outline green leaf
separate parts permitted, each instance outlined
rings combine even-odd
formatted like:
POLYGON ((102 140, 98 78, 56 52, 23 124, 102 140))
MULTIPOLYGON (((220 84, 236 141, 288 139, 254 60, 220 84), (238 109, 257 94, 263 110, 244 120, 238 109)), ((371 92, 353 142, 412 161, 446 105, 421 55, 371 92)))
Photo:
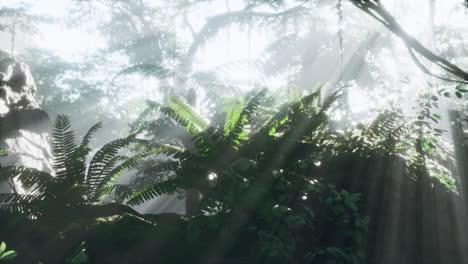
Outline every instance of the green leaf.
POLYGON ((423 142, 423 145, 424 149, 429 150, 431 148, 428 142, 423 142))
POLYGON ((159 78, 161 79, 169 77, 174 75, 174 73, 170 70, 155 64, 139 64, 127 68, 123 70, 116 75, 114 79, 122 75, 136 74, 140 74, 144 76, 149 76, 159 78))
POLYGON ((208 125, 208 124, 204 119, 204 118, 197 113, 196 112, 190 105, 185 102, 180 98, 172 96, 169 97, 169 102, 170 108, 177 112, 179 115, 192 122, 200 129, 205 129, 208 125))
POLYGON ((465 84, 460 84, 456 86, 455 89, 459 92, 463 93, 468 92, 468 89, 462 88, 465 87, 465 84))
POLYGON ((462 93, 458 92, 455 93, 458 98, 462 98, 463 97, 462 93))
POLYGON ((271 127, 271 128, 268 133, 269 136, 272 136, 276 131, 276 127, 271 127))
POLYGON ((172 101, 171 106, 164 106, 156 102, 148 100, 147 103, 148 107, 165 115, 175 121, 180 125, 185 128, 186 131, 193 135, 198 135, 201 131, 206 125, 206 122, 192 110, 191 110, 190 106, 184 103, 180 100, 173 98, 172 101))
POLYGON ((16 257, 17 255, 17 253, 15 251, 11 250, 4 253, 4 254, 0 256, 0 260, 10 260, 16 257))
POLYGON ((0 245, 0 257, 4 251, 5 251, 6 247, 5 241, 4 243, 3 241, 0 245))
POLYGON ((244 102, 240 101, 242 100, 236 99, 238 100, 233 100, 230 102, 228 102, 228 104, 225 108, 226 115, 224 129, 225 135, 227 136, 231 133, 240 117, 242 112, 242 108, 244 107, 244 102))
POLYGON ((171 193, 175 192, 177 189, 181 189, 185 187, 185 183, 182 179, 175 177, 177 178, 171 178, 162 182, 157 183, 153 185, 147 187, 141 191, 133 195, 127 203, 129 205, 133 206, 142 204, 148 201, 164 194, 171 193))
POLYGON ((409 147, 407 146, 398 146, 400 147, 396 147, 395 146, 394 151, 397 151, 402 149, 406 149, 409 147))
POLYGON ((438 133, 449 132, 447 130, 439 129, 435 128, 434 131, 436 131, 438 133))
POLYGON ((442 116, 438 114, 433 114, 434 117, 438 119, 442 119, 442 116))

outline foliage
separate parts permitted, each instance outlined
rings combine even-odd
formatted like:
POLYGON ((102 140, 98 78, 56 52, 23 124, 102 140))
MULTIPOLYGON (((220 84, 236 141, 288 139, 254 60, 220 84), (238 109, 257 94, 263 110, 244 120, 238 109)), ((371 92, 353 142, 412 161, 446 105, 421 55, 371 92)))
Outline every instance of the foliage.
POLYGON ((84 264, 88 263, 88 259, 86 254, 85 243, 83 242, 71 256, 66 260, 66 264, 84 264))
MULTIPOLYGON (((363 241, 369 244, 364 206, 368 203, 369 182, 388 176, 387 172, 373 164, 381 162, 387 170, 402 165, 405 177, 415 179, 432 176, 431 181, 455 192, 457 183, 449 174, 454 161, 446 155, 440 129, 433 129, 430 122, 438 123, 443 117, 435 112, 441 96, 462 98, 467 91, 464 85, 455 86, 455 90, 444 88, 420 96, 417 117, 407 117, 398 110, 384 111, 370 124, 338 123, 330 119, 339 98, 349 104, 347 90, 342 89, 344 96, 320 88, 309 93, 309 84, 322 76, 309 66, 320 56, 326 56, 329 62, 340 56, 340 81, 358 80, 359 85, 368 82, 357 75, 372 75, 372 69, 361 69, 367 59, 363 55, 345 62, 344 50, 355 50, 347 41, 348 37, 359 44, 356 54, 363 54, 375 46, 385 49, 389 43, 369 41, 358 29, 344 26, 355 21, 346 19, 345 2, 351 2, 365 12, 381 11, 378 1, 332 1, 338 12, 338 54, 331 41, 334 36, 327 25, 318 23, 316 14, 323 11, 299 1, 291 8, 290 2, 271 0, 245 1, 243 8, 233 11, 226 0, 227 11, 198 19, 206 22, 194 30, 186 13, 216 1, 161 1, 150 6, 147 1, 75 1, 78 7, 70 17, 73 23, 92 21, 107 40, 106 48, 80 64, 72 64, 39 50, 28 55, 47 110, 74 108, 75 116, 99 117, 102 99, 118 100, 112 104, 113 117, 129 116, 128 87, 142 86, 138 81, 121 78, 135 73, 158 79, 158 92, 145 93, 145 97, 157 94, 162 100, 149 100, 146 109, 132 125, 134 135, 106 144, 91 157, 90 140, 101 124, 94 125, 77 146, 68 119, 62 115, 56 119, 54 133, 55 175, 21 167, 3 167, 0 180, 20 180, 25 192, 0 195, 0 207, 13 223, 22 216, 23 226, 30 226, 57 245, 67 240, 72 241, 65 247, 48 247, 44 254, 57 251, 62 263, 146 263, 186 263, 187 258, 196 263, 205 263, 204 254, 210 259, 241 263, 361 263, 365 259, 363 241), (241 99, 237 88, 222 81, 216 71, 196 72, 191 68, 198 50, 232 24, 250 28, 270 26, 278 37, 258 61, 249 62, 270 77, 284 75, 293 88, 288 92, 279 91, 276 96, 266 90, 254 90, 241 99), (193 192, 198 195, 197 207, 186 216, 168 215, 140 215, 129 207, 143 204, 164 194, 193 192), (126 170, 141 162, 137 177, 132 187, 113 182, 126 170), (193 37, 188 41, 171 27, 183 19, 185 28, 193 37), (118 151, 134 143, 136 155, 120 155, 118 151), (116 55, 125 57, 131 66, 118 64, 109 59, 116 55), (102 198, 110 195, 116 201, 124 203, 103 204, 102 198), (110 86, 98 75, 114 76, 110 86), (196 105, 204 95, 206 108, 196 105), (96 65, 106 69, 100 75, 96 65), (230 92, 237 98, 228 98, 230 92), (88 81, 81 80, 87 74, 88 81)), ((409 49, 415 63, 429 74, 413 53, 435 57, 404 31, 396 30, 409 49)), ((465 73, 455 65, 437 56, 438 65, 459 77, 465 73)), ((387 27, 395 32, 396 20, 384 13, 387 27)), ((30 241, 36 241, 34 234, 20 233, 30 241)), ((316 68, 325 69, 328 63, 317 63, 316 68)), ((380 82, 386 80, 381 76, 373 79, 380 82)), ((313 1, 320 7, 326 1, 313 1)), ((378 65, 378 73, 386 70, 378 65)))
POLYGON ((17 255, 17 253, 13 250, 6 250, 6 246, 5 242, 2 242, 0 245, 0 262, 4 262, 12 259, 16 257, 17 255))
MULTIPOLYGON (((365 163, 378 158, 389 164, 402 159, 410 175, 420 175, 422 171, 436 172, 442 168, 437 179, 449 189, 455 190, 455 182, 447 173, 442 160, 438 159, 435 142, 428 129, 422 132, 420 123, 404 117, 396 111, 381 113, 375 121, 368 125, 361 124, 343 131, 333 129, 329 123, 328 113, 339 95, 335 93, 321 100, 321 89, 295 101, 264 111, 268 96, 265 90, 248 97, 246 101, 226 107, 225 120, 220 123, 207 123, 188 105, 179 99, 171 98, 168 107, 149 101, 149 108, 168 116, 188 132, 190 140, 181 140, 182 145, 173 145, 169 142, 158 142, 157 134, 149 132, 153 126, 145 126, 148 122, 141 121, 140 130, 156 136, 143 144, 156 153, 166 155, 167 159, 153 159, 140 169, 146 175, 159 175, 155 183, 141 189, 128 200, 129 205, 139 205, 163 194, 192 189, 197 190, 202 194, 197 209, 187 220, 189 241, 201 241, 210 232, 220 232, 218 228, 221 222, 242 221, 235 234, 230 232, 229 236, 248 237, 252 241, 255 253, 249 252, 234 242, 237 253, 230 252, 218 253, 228 259, 242 256, 270 263, 343 263, 358 263, 365 257, 361 245, 364 238, 367 222, 360 211, 361 194, 348 191, 353 181, 362 176, 346 176, 341 172, 337 175, 322 175, 321 171, 327 168, 339 168, 340 161, 365 163), (328 238, 335 231, 344 234, 344 242, 338 242, 328 238), (427 166, 430 162, 440 163, 439 167, 427 166), (428 133, 427 138, 421 137, 421 133, 428 133)), ((363 192, 367 189, 363 187, 358 189, 363 192)), ((234 228, 228 224, 227 229, 234 228)))
MULTIPOLYGON (((135 165, 143 155, 135 155, 130 157, 118 154, 119 150, 137 141, 133 135, 108 143, 95 153, 88 163, 87 157, 91 150, 89 146, 90 140, 94 133, 101 127, 101 122, 90 128, 82 140, 81 144, 76 145, 74 133, 69 130, 71 125, 67 115, 58 115, 55 121, 53 133, 54 166, 55 176, 34 169, 22 167, 2 167, 2 181, 12 180, 16 178, 21 182, 25 193, 2 194, 2 202, 7 204, 0 206, 2 210, 23 214, 29 218, 40 218, 45 217, 60 218, 62 222, 69 217, 80 217, 72 212, 84 206, 91 206, 107 195, 113 190, 111 182, 120 176, 121 172, 135 165)), ((82 211, 80 216, 84 216, 82 211)))
MULTIPOLYGON (((158 154, 170 155, 170 160, 156 162, 144 168, 145 175, 172 172, 169 176, 161 178, 158 183, 148 186, 131 197, 127 204, 137 205, 166 193, 172 193, 178 190, 194 188, 202 192, 202 198, 196 211, 188 223, 190 230, 187 234, 189 241, 199 241, 206 231, 207 221, 212 221, 213 228, 221 223, 217 220, 205 218, 205 214, 216 216, 222 219, 236 218, 240 210, 253 210, 251 218, 242 225, 239 236, 254 236, 254 246, 259 254, 251 256, 258 261, 277 262, 281 263, 299 261, 304 261, 304 256, 312 254, 323 237, 317 228, 324 219, 316 215, 319 211, 330 217, 324 222, 342 219, 341 225, 352 230, 351 242, 342 248, 350 259, 362 258, 355 254, 366 225, 358 210, 359 195, 346 192, 324 182, 320 182, 298 171, 307 163, 294 155, 304 156, 301 141, 315 142, 328 133, 326 127, 328 120, 326 113, 331 107, 337 95, 335 93, 321 103, 319 90, 297 101, 283 105, 279 110, 266 112, 259 110, 269 102, 266 89, 247 98, 245 103, 228 107, 224 123, 208 125, 183 101, 172 98, 168 106, 162 106, 149 101, 149 107, 170 117, 184 128, 192 137, 185 149, 151 141, 147 143, 147 147, 159 150, 158 154), (318 239, 307 238, 307 242, 294 238, 305 233, 318 239), (278 154, 287 155, 290 159, 279 160, 278 154), (256 208, 250 208, 246 201, 254 204, 256 208), (310 247, 303 248, 308 242, 310 247)), ((142 127, 143 131, 152 127, 142 127)))
MULTIPOLYGON (((373 123, 366 125, 361 124, 343 131, 333 128, 328 113, 335 108, 339 93, 333 93, 324 99, 322 89, 301 98, 278 105, 265 89, 250 95, 225 109, 224 118, 216 117, 209 123, 181 98, 169 97, 167 105, 149 101, 146 117, 153 113, 161 113, 187 132, 161 138, 153 130, 153 123, 141 119, 136 125, 138 131, 155 137, 141 140, 134 135, 109 143, 96 152, 92 158, 85 159, 90 152, 89 143, 93 134, 100 128, 100 123, 93 126, 77 146, 67 116, 57 116, 53 130, 56 177, 28 168, 2 167, 2 175, 18 176, 28 194, 5 194, 2 201, 10 202, 3 207, 16 214, 23 214, 41 226, 53 223, 55 232, 61 229, 61 235, 74 241, 68 248, 66 257, 70 263, 85 263, 87 257, 90 262, 106 263, 117 258, 126 259, 141 253, 137 248, 126 251, 118 248, 123 239, 116 230, 130 229, 132 239, 126 241, 127 248, 142 241, 164 240, 164 245, 155 246, 160 249, 168 247, 162 257, 146 252, 145 259, 163 262, 169 258, 176 264, 181 253, 194 259, 194 263, 203 263, 203 253, 210 244, 228 245, 210 253, 208 258, 255 263, 359 263, 366 257, 363 243, 368 237, 366 233, 368 222, 360 206, 367 200, 366 187, 352 189, 354 179, 370 180, 368 175, 348 175, 341 170, 354 163, 369 167, 376 158, 392 165, 397 160, 403 160, 411 178, 428 170, 431 158, 435 153, 436 144, 418 122, 404 117, 397 112, 383 112, 373 123), (162 194, 195 190, 201 194, 195 210, 185 217, 174 215, 140 215, 124 205, 97 205, 101 197, 113 193, 115 199, 131 205, 140 205, 162 194), (142 175, 157 175, 152 183, 143 187, 112 184, 122 170, 134 166, 146 157, 151 157, 139 169, 142 175), (138 153, 129 157, 117 154, 117 150, 136 142, 138 153), (89 235, 77 236, 75 232, 85 226, 89 229, 89 235), (115 215, 120 216, 112 221, 100 223, 98 219, 105 219, 115 215), (132 220, 122 217, 128 213, 142 220, 132 220)), ((449 189, 455 185, 446 178, 441 178, 449 189)))
MULTIPOLYGON (((117 197, 126 197, 125 187, 115 183, 123 171, 136 165, 138 161, 151 153, 143 152, 132 156, 120 155, 121 150, 137 141, 134 135, 115 140, 103 146, 91 156, 90 141, 97 130, 101 127, 101 123, 94 124, 83 137, 80 144, 75 144, 75 135, 70 129, 70 119, 64 115, 58 115, 55 120, 53 131, 54 169, 54 175, 31 168, 9 166, 1 167, 0 182, 16 180, 22 187, 12 193, 0 193, 0 210, 2 214, 12 221, 13 225, 20 225, 33 226, 42 239, 47 238, 51 243, 44 244, 45 249, 39 246, 25 250, 29 254, 41 256, 45 258, 58 258, 75 248, 78 243, 87 236, 83 229, 87 229, 103 218, 122 215, 129 215, 140 216, 137 212, 130 208, 114 202, 102 203, 102 199, 112 193, 117 197), (63 253, 55 255, 45 255, 55 250, 63 253)), ((83 258, 79 253, 73 263, 81 263, 76 261, 83 258)), ((23 247, 29 243, 21 243, 23 247)), ((21 234, 16 239, 21 239, 21 234)))

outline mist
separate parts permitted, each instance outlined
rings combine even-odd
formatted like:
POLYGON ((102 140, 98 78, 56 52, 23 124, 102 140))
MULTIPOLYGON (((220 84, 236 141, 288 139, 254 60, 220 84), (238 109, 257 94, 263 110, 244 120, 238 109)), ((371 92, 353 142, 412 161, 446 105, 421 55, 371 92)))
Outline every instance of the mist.
POLYGON ((0 239, 0 263, 378 263, 468 263, 468 94, 468 3, 463 0, 332 0, 132 0, 2 0, 0 4, 0 239))

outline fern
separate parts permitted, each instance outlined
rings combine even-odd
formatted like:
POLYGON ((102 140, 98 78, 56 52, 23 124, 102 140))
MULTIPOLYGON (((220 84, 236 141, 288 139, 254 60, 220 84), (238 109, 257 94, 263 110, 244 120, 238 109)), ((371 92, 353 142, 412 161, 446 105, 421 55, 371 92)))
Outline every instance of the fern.
POLYGON ((127 157, 118 155, 119 151, 133 143, 137 143, 138 141, 135 137, 135 135, 131 135, 125 138, 115 140, 105 145, 100 149, 96 153, 89 164, 87 176, 85 182, 85 183, 90 185, 89 195, 94 199, 96 198, 96 190, 100 188, 100 187, 122 171, 134 166, 146 155, 144 154, 138 154, 132 157, 127 157), (122 162, 121 164, 117 166, 117 162, 122 162))
POLYGON ((151 109, 158 111, 169 117, 175 121, 180 125, 188 132, 193 135, 197 134, 201 131, 201 127, 197 126, 196 120, 187 119, 187 116, 184 116, 183 113, 179 112, 176 110, 170 107, 164 106, 156 102, 150 101, 146 102, 151 109))
POLYGON ((138 74, 145 76, 160 78, 161 79, 169 77, 174 75, 174 73, 173 72, 158 65, 152 64, 139 64, 127 68, 118 73, 114 79, 121 75, 138 74))
POLYGON ((234 124, 231 128, 226 131, 228 141, 234 149, 238 149, 240 144, 240 140, 244 140, 248 139, 248 133, 245 128, 246 124, 248 123, 255 112, 258 108, 260 104, 262 99, 266 96, 266 90, 264 89, 251 98, 238 116, 233 116, 234 120, 229 120, 234 124))
POLYGON ((143 175, 153 175, 158 173, 165 172, 175 171, 180 168, 180 161, 174 160, 170 160, 168 161, 160 162, 155 165, 147 167, 142 170, 143 175))
POLYGON ((132 196, 127 203, 132 206, 139 205, 164 194, 172 193, 179 189, 185 188, 185 185, 181 178, 175 177, 165 181, 155 184, 146 188, 132 196))
POLYGON ((304 97, 297 101, 289 104, 284 105, 278 112, 268 120, 267 124, 262 129, 264 134, 273 135, 274 133, 283 131, 289 126, 294 127, 294 125, 288 125, 287 122, 291 122, 290 120, 296 119, 297 120, 302 119, 304 114, 310 111, 312 107, 317 105, 318 101, 321 91, 319 88, 317 91, 309 95, 304 97))
POLYGON ((72 158, 77 164, 77 168, 75 180, 77 182, 82 182, 85 180, 86 176, 86 168, 87 170, 86 159, 87 155, 90 153, 91 149, 89 146, 92 137, 102 126, 102 122, 98 122, 89 129, 83 138, 81 143, 79 147, 75 150, 72 156, 72 158))
POLYGON ((54 154, 54 167, 57 177, 61 179, 65 179, 67 175, 71 174, 75 170, 74 157, 74 152, 76 149, 74 132, 68 130, 71 125, 70 121, 68 117, 64 115, 58 115, 55 122, 52 134, 53 136, 53 145, 52 143, 54 154))
POLYGON ((169 99, 169 106, 182 117, 188 120, 196 125, 199 130, 201 130, 205 129, 208 125, 208 124, 204 119, 204 118, 194 111, 191 106, 184 102, 179 98, 178 97, 170 96, 169 99))
POLYGON ((40 194, 44 193, 49 185, 55 181, 50 174, 31 168, 24 167, 20 166, 8 166, 0 168, 0 182, 14 180, 12 179, 16 178, 21 181, 22 185, 26 192, 34 194, 40 194))
POLYGON ((153 152, 153 155, 157 155, 159 154, 168 156, 172 156, 177 159, 178 158, 185 158, 191 156, 191 154, 185 149, 181 147, 173 145, 160 143, 152 142, 145 140, 138 140, 138 142, 142 148, 143 147, 149 149, 153 152))
POLYGON ((225 136, 228 136, 234 128, 241 115, 243 108, 244 105, 242 101, 238 99, 234 99, 226 108, 225 106, 225 110, 227 113, 225 120, 224 126, 224 130, 225 136))
POLYGON ((57 176, 55 177, 48 173, 42 172, 35 169, 22 167, 0 167, 0 181, 10 181, 14 178, 21 182, 26 194, 0 194, 0 201, 6 202, 0 205, 0 210, 17 213, 36 218, 48 215, 60 218, 60 215, 67 214, 67 210, 72 210, 77 206, 87 206, 98 201, 103 196, 97 195, 105 193, 106 188, 116 189, 111 182, 117 179, 123 171, 137 165, 139 161, 154 152, 142 152, 130 157, 119 155, 119 151, 130 144, 139 142, 134 135, 113 141, 103 146, 91 159, 89 166, 86 161, 90 150, 89 144, 93 134, 102 126, 99 122, 88 130, 79 146, 75 144, 75 136, 70 130, 71 124, 69 118, 64 115, 58 115, 55 121, 53 131, 54 167, 57 171, 57 176))
POLYGON ((129 185, 115 184, 108 184, 104 185, 100 185, 102 186, 96 191, 96 196, 100 199, 113 195, 113 197, 121 202, 130 198, 134 193, 134 189, 129 185))

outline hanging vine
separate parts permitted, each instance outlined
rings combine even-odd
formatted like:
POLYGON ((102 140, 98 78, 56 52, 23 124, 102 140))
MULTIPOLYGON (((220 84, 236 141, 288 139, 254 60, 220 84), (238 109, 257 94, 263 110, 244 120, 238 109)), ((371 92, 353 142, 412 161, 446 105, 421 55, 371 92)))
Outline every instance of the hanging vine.
POLYGON ((340 82, 342 81, 343 73, 343 50, 344 52, 343 43, 343 13, 342 0, 338 0, 336 7, 338 16, 338 33, 339 43, 340 63, 340 73, 339 78, 340 82))

